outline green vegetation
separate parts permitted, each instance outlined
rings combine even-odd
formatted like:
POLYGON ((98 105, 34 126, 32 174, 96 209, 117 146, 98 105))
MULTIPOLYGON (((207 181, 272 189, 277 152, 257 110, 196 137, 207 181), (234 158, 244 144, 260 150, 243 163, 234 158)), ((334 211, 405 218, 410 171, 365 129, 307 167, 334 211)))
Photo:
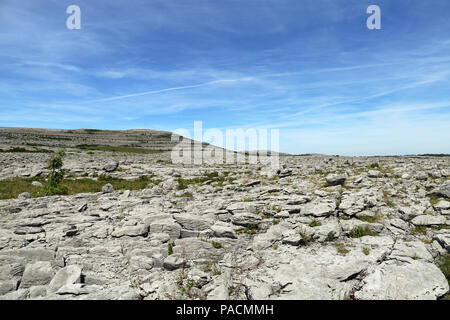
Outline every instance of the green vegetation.
POLYGON ((433 229, 431 230, 436 230, 436 231, 445 229, 446 230, 450 229, 450 226, 448 225, 443 224, 439 225, 430 227, 433 229))
POLYGON ((171 239, 168 243, 168 255, 172 255, 173 253, 173 249, 175 246, 175 242, 172 240, 171 239))
POLYGON ((92 134, 97 133, 102 131, 98 129, 84 129, 85 132, 89 134, 92 134))
POLYGON ((76 148, 84 150, 104 151, 109 152, 129 153, 144 154, 152 154, 161 153, 165 151, 163 150, 158 150, 146 149, 137 147, 129 146, 118 146, 98 145, 77 145, 76 148))
POLYGON ((187 274, 184 268, 182 268, 179 272, 177 279, 177 285, 179 289, 181 296, 179 299, 200 300, 205 300, 206 298, 206 294, 202 292, 196 286, 194 280, 188 278, 187 274))
POLYGON ((208 181, 211 181, 211 183, 217 183, 222 186, 223 182, 227 181, 231 183, 234 179, 235 178, 229 178, 227 173, 225 173, 221 176, 220 177, 218 172, 212 172, 204 175, 200 177, 197 177, 189 179, 178 178, 177 180, 178 184, 177 188, 178 190, 182 190, 186 189, 191 185, 202 184, 208 181))
POLYGON ((361 216, 357 218, 359 219, 359 220, 370 223, 378 223, 382 218, 382 216, 361 216))
POLYGON ((309 222, 309 226, 311 227, 315 227, 320 226, 322 225, 320 221, 313 220, 310 224, 309 222))
POLYGON ((314 241, 316 240, 311 237, 306 235, 305 233, 301 232, 300 231, 300 236, 301 236, 303 241, 303 245, 307 246, 308 245, 314 242, 316 242, 314 241))
POLYGON ((393 170, 391 168, 385 167, 380 166, 377 162, 376 162, 367 166, 368 169, 371 170, 376 170, 381 172, 385 174, 388 173, 393 173, 393 170))
POLYGON ((215 249, 219 249, 223 248, 223 247, 222 243, 214 241, 212 241, 212 244, 215 249))
POLYGON ((395 204, 390 197, 390 195, 387 191, 383 190, 383 200, 386 204, 387 206, 392 208, 395 207, 395 204))
POLYGON ((416 225, 414 229, 412 230, 412 234, 415 235, 420 235, 418 234, 426 235, 427 231, 427 227, 423 225, 416 225))
POLYGON ((347 249, 343 246, 345 245, 341 243, 335 243, 336 249, 337 247, 337 252, 340 254, 345 255, 351 251, 347 249))
POLYGON ((379 169, 380 167, 380 165, 376 162, 374 163, 373 163, 367 166, 369 169, 379 169))
MULTIPOLYGON (((446 278, 450 286, 450 253, 447 253, 441 257, 438 265, 440 269, 446 278)), ((448 293, 441 299, 446 300, 450 300, 450 293, 448 293)))
POLYGON ((193 196, 194 195, 190 192, 185 192, 182 194, 177 196, 177 197, 188 198, 192 198, 193 196))
POLYGON ((261 230, 260 229, 258 225, 249 225, 243 229, 239 230, 238 233, 257 234, 255 233, 257 233, 261 230))
POLYGON ((365 236, 377 236, 378 234, 377 232, 370 230, 371 229, 367 226, 363 227, 364 226, 359 226, 352 229, 349 234, 351 238, 359 238, 365 236))
POLYGON ((325 242, 331 242, 335 240, 336 239, 335 232, 331 231, 330 231, 327 236, 325 240, 325 242))
POLYGON ((428 196, 429 197, 429 201, 432 206, 434 206, 442 199, 436 195, 433 194, 428 196))
POLYGON ((62 182, 66 173, 64 169, 62 169, 63 163, 63 159, 65 156, 65 150, 59 150, 48 162, 48 167, 51 171, 48 178, 48 183, 45 187, 45 191, 46 195, 64 195, 68 194, 68 187, 61 185, 61 181, 62 182))
MULTIPOLYGON (((59 188, 67 188, 67 195, 72 195, 80 193, 92 193, 101 192, 102 187, 109 182, 114 188, 114 190, 140 190, 145 188, 150 184, 160 184, 160 180, 153 179, 153 176, 142 176, 138 179, 134 180, 130 180, 115 178, 105 175, 100 175, 97 180, 87 178, 77 179, 64 179, 59 183, 59 188)), ((43 177, 29 178, 18 178, 18 177, 0 181, 0 199, 6 199, 17 198, 20 193, 29 192, 33 198, 47 196, 47 190, 49 186, 48 182, 43 177), (44 186, 44 188, 37 188, 30 184, 34 181, 41 182, 44 186)))
POLYGON ((422 156, 435 157, 450 157, 450 154, 418 154, 418 156, 422 156))
POLYGON ((205 267, 203 270, 204 272, 208 273, 212 272, 214 276, 215 275, 221 275, 222 273, 218 267, 216 262, 207 261, 205 267))
POLYGON ((365 255, 369 255, 370 253, 370 249, 365 247, 365 248, 362 249, 362 251, 365 255))
POLYGON ((0 153, 53 153, 53 151, 45 149, 42 149, 36 148, 32 150, 20 147, 14 147, 7 150, 1 149, 0 148, 0 153))

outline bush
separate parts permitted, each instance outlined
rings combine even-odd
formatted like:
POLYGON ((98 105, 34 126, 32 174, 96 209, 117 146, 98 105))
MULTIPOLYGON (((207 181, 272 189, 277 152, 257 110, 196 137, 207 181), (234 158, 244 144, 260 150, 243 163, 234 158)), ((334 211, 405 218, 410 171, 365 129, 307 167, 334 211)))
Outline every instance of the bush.
POLYGON ((368 226, 362 227, 363 226, 359 226, 354 228, 350 231, 350 237, 355 238, 359 238, 365 236, 377 236, 378 234, 378 233, 371 230, 370 229, 368 226))
POLYGON ((48 184, 45 188, 47 195, 64 195, 68 194, 68 188, 64 186, 60 186, 60 183, 64 180, 65 171, 66 170, 62 169, 63 163, 63 159, 65 155, 64 150, 60 150, 54 154, 48 163, 48 167, 51 171, 49 175, 49 180, 48 184))
POLYGON ((331 231, 327 234, 326 240, 325 238, 325 242, 330 242, 335 240, 336 239, 335 232, 331 231))
POLYGON ((65 186, 55 186, 47 185, 45 188, 46 195, 50 196, 55 195, 68 195, 69 191, 67 187, 65 186))
MULTIPOLYGON (((438 265, 440 269, 446 278, 450 286, 450 254, 448 253, 447 253, 441 257, 439 261, 439 265, 438 265)), ((449 291, 442 299, 445 300, 450 300, 450 293, 449 291)))
POLYGON ((63 157, 65 156, 65 152, 63 150, 59 150, 49 161, 48 163, 48 167, 51 171, 49 177, 49 185, 52 187, 57 187, 61 182, 64 178, 64 174, 65 174, 64 170, 62 169, 63 163, 63 157))
POLYGON ((313 220, 310 224, 309 222, 309 226, 311 227, 315 227, 320 226, 322 225, 320 221, 313 220))
POLYGON ((223 245, 219 242, 212 241, 212 244, 214 248, 219 249, 223 248, 223 245))
POLYGON ((175 242, 173 241, 169 241, 168 246, 168 255, 172 255, 173 253, 173 247, 175 247, 175 242))

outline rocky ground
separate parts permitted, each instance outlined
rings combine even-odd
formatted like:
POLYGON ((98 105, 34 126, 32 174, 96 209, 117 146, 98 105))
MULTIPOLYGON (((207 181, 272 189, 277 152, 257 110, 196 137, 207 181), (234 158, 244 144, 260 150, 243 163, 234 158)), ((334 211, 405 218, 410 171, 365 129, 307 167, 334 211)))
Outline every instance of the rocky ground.
MULTIPOLYGON (((69 149, 63 164, 73 178, 88 177, 95 179, 101 172, 129 180, 151 174, 163 182, 140 190, 114 190, 107 188, 97 193, 31 198, 24 195, 14 199, 0 200, 0 299, 438 299, 447 295, 449 286, 441 265, 450 249, 450 162, 448 157, 376 157, 284 156, 280 158, 281 169, 273 170, 258 164, 212 165, 175 165, 170 163, 168 153, 142 154, 115 153, 69 149)), ((50 154, 3 152, 0 156, 0 180, 16 177, 45 177, 48 173, 46 163, 50 154)))

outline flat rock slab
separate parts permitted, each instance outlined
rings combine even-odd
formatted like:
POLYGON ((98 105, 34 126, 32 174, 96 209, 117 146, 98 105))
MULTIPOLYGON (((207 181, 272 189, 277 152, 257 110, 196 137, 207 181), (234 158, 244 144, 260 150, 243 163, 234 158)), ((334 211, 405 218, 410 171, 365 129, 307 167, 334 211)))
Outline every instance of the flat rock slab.
POLYGON ((335 202, 331 201, 313 201, 302 206, 301 210, 301 214, 304 215, 311 215, 317 217, 323 217, 328 216, 334 213, 336 206, 335 202))
POLYGON ((179 215, 174 215, 174 219, 185 229, 194 231, 198 230, 200 231, 209 229, 212 223, 213 222, 208 219, 206 219, 199 216, 188 214, 177 214, 179 215))
POLYGON ((445 216, 437 215, 422 215, 414 218, 411 222, 415 225, 421 225, 428 226, 446 224, 446 218, 445 216))
POLYGON ((449 289, 447 280, 440 270, 434 264, 418 260, 412 262, 408 262, 395 260, 388 260, 367 270, 367 275, 363 282, 362 289, 355 293, 356 299, 371 300, 424 300, 435 299, 445 294, 449 289))
POLYGON ((135 237, 140 236, 147 236, 147 235, 149 231, 149 226, 143 225, 139 225, 137 226, 128 226, 114 230, 112 234, 111 233, 112 236, 117 238, 125 236, 135 237))
POLYGON ((34 263, 28 264, 25 269, 20 285, 20 289, 24 289, 39 285, 45 285, 49 284, 53 277, 55 273, 52 269, 51 263, 48 261, 39 261, 34 263))

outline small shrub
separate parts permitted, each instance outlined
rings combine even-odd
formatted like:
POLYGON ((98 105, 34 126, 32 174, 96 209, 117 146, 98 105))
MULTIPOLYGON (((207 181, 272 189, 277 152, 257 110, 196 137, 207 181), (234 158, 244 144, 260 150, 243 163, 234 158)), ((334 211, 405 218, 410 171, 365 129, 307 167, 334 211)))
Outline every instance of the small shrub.
POLYGON ((335 232, 331 231, 330 231, 327 236, 325 240, 327 242, 331 242, 335 240, 336 239, 335 232))
POLYGON ((212 244, 215 249, 219 249, 223 248, 223 247, 222 243, 218 242, 212 241, 212 244))
POLYGON ((238 233, 257 234, 255 233, 257 233, 261 230, 260 229, 258 225, 249 225, 243 229, 238 231, 238 233))
POLYGON ((369 167, 367 168, 372 169, 379 169, 380 167, 381 166, 377 163, 373 163, 367 166, 369 167))
POLYGON ((351 251, 347 249, 346 249, 342 243, 336 243, 335 245, 337 249, 337 252, 340 254, 345 255, 351 251))
POLYGON ((432 194, 433 195, 429 195, 429 201, 432 206, 434 206, 442 199, 436 195, 432 194))
POLYGON ((310 224, 309 222, 309 226, 311 227, 315 227, 320 226, 322 225, 320 221, 313 220, 310 224))
POLYGON ((175 246, 175 242, 173 241, 169 241, 168 246, 168 255, 172 255, 173 253, 173 249, 175 246))
POLYGON ((447 253, 441 257, 438 265, 440 269, 446 278, 450 285, 450 253, 447 253))
POLYGON ((47 166, 51 171, 49 175, 48 181, 48 185, 47 185, 45 190, 47 195, 64 195, 68 194, 68 187, 60 185, 64 178, 66 170, 62 169, 63 163, 63 159, 65 155, 65 150, 60 150, 54 154, 54 155, 49 161, 47 166))
POLYGON ((427 231, 427 227, 423 225, 416 225, 412 231, 412 234, 416 235, 423 234, 421 235, 426 235, 427 231))
POLYGON ((365 255, 369 255, 370 253, 370 249, 368 248, 363 248, 362 251, 365 255))
POLYGON ((191 198, 193 197, 193 194, 190 192, 184 192, 184 193, 178 196, 178 197, 191 198))
POLYGON ((304 233, 300 232, 301 238, 302 236, 303 244, 303 245, 307 246, 308 245, 315 241, 315 239, 312 239, 314 238, 308 236, 304 233))
POLYGON ((394 208, 395 206, 395 204, 390 197, 390 195, 387 191, 383 190, 383 200, 386 204, 389 207, 394 208))
POLYGON ((352 229, 349 234, 351 238, 359 238, 365 236, 377 236, 378 234, 377 232, 370 230, 371 229, 367 226, 364 227, 360 226, 359 226, 352 229))

